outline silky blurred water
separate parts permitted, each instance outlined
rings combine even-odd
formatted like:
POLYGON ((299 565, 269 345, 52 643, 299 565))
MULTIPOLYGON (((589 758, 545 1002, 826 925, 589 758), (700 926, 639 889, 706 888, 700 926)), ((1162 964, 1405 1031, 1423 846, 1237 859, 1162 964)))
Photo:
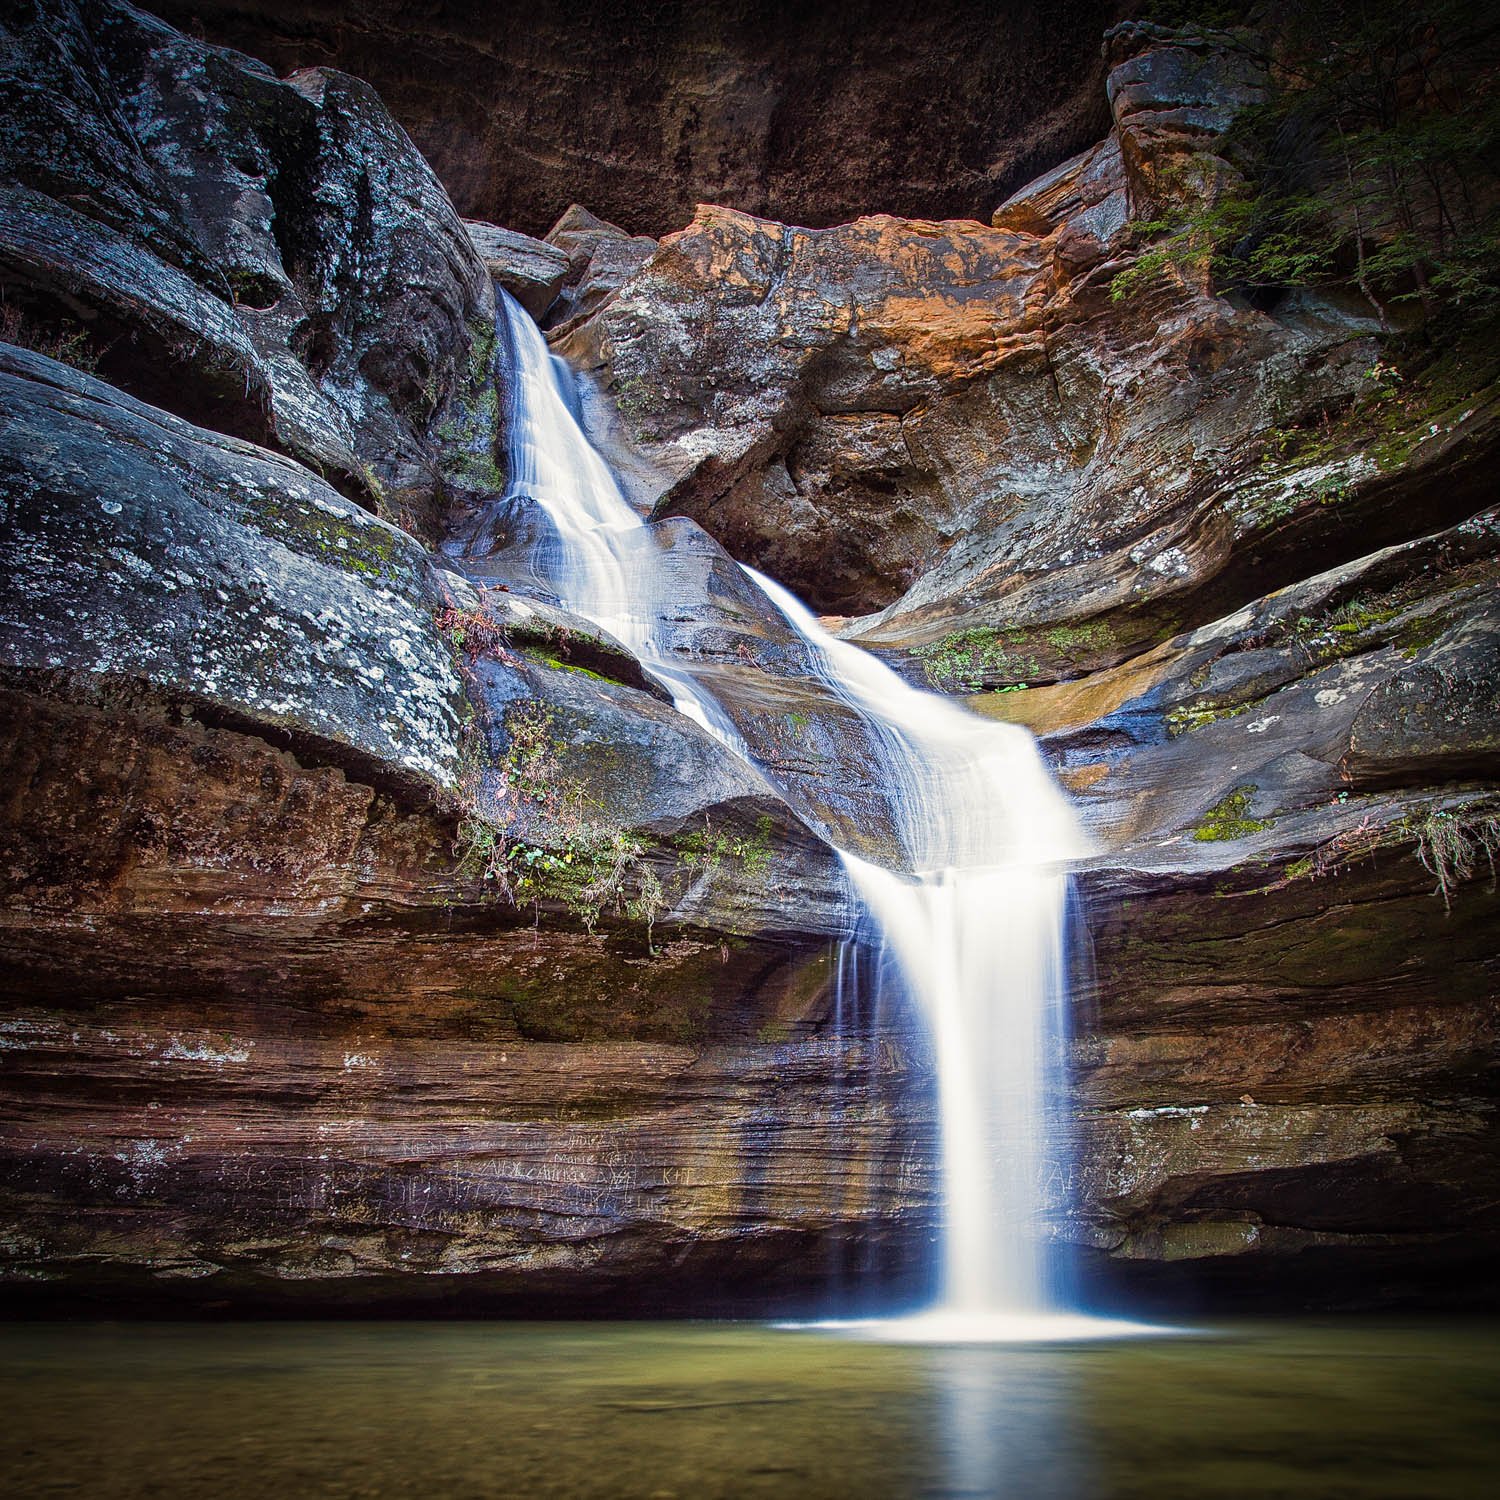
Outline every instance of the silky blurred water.
MULTIPOLYGON (((845 705, 868 731, 868 750, 903 871, 880 868, 847 850, 805 797, 804 775, 754 753, 714 675, 673 648, 681 585, 609 470, 576 420, 572 375, 519 304, 502 291, 497 328, 507 360, 509 484, 500 504, 541 507, 555 534, 536 548, 531 565, 565 605, 623 640, 671 692, 675 706, 757 769, 834 844, 904 985, 932 1027, 937 1068, 943 1193, 941 1302, 951 1316, 1034 1315, 1067 1305, 1065 1267, 1045 1222, 1066 1208, 1067 1155, 1062 1083, 1067 865, 1089 849, 1029 732, 982 718, 935 694, 917 691, 876 657, 830 635, 806 607, 773 579, 744 567, 743 581, 798 641, 803 688, 816 684, 824 703, 845 705)), ((491 527, 481 522, 475 537, 484 552, 491 527)))
POLYGON ((751 1497, 1009 1496, 1014 1497, 1468 1497, 1493 1495, 1500 1472, 1500 1323, 1477 1320, 1244 1324, 1172 1338, 1055 1346, 911 1346, 736 1324, 293 1323, 9 1325, 0 1330, 0 1493, 10 1496, 640 1497, 645 1500, 751 1497))

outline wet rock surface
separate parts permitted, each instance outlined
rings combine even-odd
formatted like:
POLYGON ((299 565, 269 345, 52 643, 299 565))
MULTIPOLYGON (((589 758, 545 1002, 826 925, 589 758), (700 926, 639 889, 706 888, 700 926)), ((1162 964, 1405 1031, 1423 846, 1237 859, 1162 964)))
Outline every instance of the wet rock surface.
MULTIPOLYGON (((0 615, 2 1280, 7 1305, 664 1309, 809 1293, 861 1268, 912 1291, 928 1276, 937 1205, 929 1057, 914 1016, 848 1013, 838 988, 852 911, 839 867, 813 826, 878 853, 879 801, 858 731, 806 688, 801 648, 728 554, 766 566, 909 675, 1034 731, 1098 846, 1078 875, 1091 940, 1076 973, 1077 1212, 1051 1229, 1080 1248, 1093 1284, 1146 1296, 1370 1303, 1494 1289, 1496 1159, 1497 558, 1494 375, 1436 379, 1394 400, 1378 372, 1377 326, 1358 303, 1301 294, 1259 311, 1183 274, 1116 302, 1109 287, 1137 252, 1128 223, 1162 203, 1260 85, 1208 37, 1133 25, 1107 38, 1109 135, 1022 188, 1001 171, 973 220, 868 219, 814 231, 713 207, 659 242, 581 209, 470 227, 368 87, 323 69, 285 79, 117 4, 47 2, 7 14, 0 277, 30 341, 93 369, 0 345, 0 539, 8 583, 0 615), (721 685, 739 731, 788 778, 794 808, 685 719, 623 645, 557 607, 530 569, 535 507, 501 505, 505 378, 493 351, 493 281, 534 298, 559 348, 586 371, 580 409, 653 525, 640 534, 680 580, 671 647, 721 685)), ((309 14, 305 26, 374 39, 390 23, 309 14)), ((603 215, 667 230, 571 189, 603 215)))
POLYGON ((1266 1266, 1284 1293, 1357 1303, 1356 1275, 1393 1296, 1421 1296, 1421 1264, 1443 1264, 1462 1286, 1489 1285, 1485 1268, 1500 1230, 1485 1187, 1497 1174, 1493 1118, 1500 1044, 1500 976, 1492 857, 1500 843, 1493 679, 1500 653, 1493 605, 1500 536, 1492 509, 1437 535, 1357 558, 1110 670, 1064 685, 971 698, 977 710, 1033 727, 1100 847, 1078 876, 1093 947, 1076 987, 1086 1027, 1078 1042, 1082 1199, 1094 1207, 1066 1231, 1091 1249, 1100 1282, 1174 1295, 1187 1283, 1207 1295, 1253 1295, 1266 1266))

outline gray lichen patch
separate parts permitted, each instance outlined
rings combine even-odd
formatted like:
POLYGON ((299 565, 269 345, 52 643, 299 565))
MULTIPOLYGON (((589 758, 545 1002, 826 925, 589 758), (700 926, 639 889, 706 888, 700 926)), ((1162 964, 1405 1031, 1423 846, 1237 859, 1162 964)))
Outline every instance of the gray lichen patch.
POLYGON ((0 486, 7 529, 2 555, 11 586, 0 622, 0 662, 27 671, 108 674, 195 698, 250 720, 341 744, 400 773, 448 790, 456 783, 465 699, 449 650, 433 628, 424 554, 414 541, 365 513, 301 467, 242 442, 198 430, 48 360, 16 351, 0 356, 6 418, 0 430, 0 486))

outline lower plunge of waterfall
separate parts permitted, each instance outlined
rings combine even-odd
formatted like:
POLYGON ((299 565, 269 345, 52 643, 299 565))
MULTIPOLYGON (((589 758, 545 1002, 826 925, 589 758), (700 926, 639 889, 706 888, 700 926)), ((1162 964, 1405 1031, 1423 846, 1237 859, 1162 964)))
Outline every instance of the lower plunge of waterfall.
POLYGON ((910 1317, 833 1323, 880 1337, 944 1340, 1099 1337, 1145 1330, 1072 1311, 1063 1249, 1047 1227, 1066 1210, 1071 1170, 1062 1069, 1066 1034, 1064 936, 1069 864, 1086 851, 1086 843, 1027 731, 979 719, 939 696, 916 690, 871 655, 828 634, 803 605, 773 580, 734 563, 690 521, 648 524, 629 506, 612 472, 580 427, 574 379, 518 304, 502 292, 496 373, 508 392, 509 485, 469 542, 462 562, 481 582, 500 552, 513 577, 519 553, 539 590, 619 639, 670 692, 677 708, 755 768, 839 852, 864 912, 860 935, 882 961, 851 968, 899 981, 930 1029, 935 1059, 942 1167, 942 1253, 938 1303, 910 1317), (835 722, 848 759, 789 772, 756 741, 766 701, 808 704, 835 722), (752 653, 723 650, 726 630, 755 642, 752 653))

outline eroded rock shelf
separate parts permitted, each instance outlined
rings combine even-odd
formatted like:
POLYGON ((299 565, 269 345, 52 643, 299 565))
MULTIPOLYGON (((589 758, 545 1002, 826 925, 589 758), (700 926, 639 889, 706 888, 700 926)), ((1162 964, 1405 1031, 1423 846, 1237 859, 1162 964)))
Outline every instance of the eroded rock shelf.
MULTIPOLYGON (((1248 300, 1181 266, 1122 299, 1110 289, 1142 254, 1137 224, 1211 159, 1232 173, 1231 127, 1266 81, 1221 34, 1125 23, 1096 6, 1061 7, 1035 46, 1066 53, 1025 147, 1001 108, 945 188, 894 160, 828 180, 812 213, 798 156, 753 159, 754 121, 715 160, 692 142, 657 199, 639 197, 672 132, 514 167, 514 99, 489 95, 480 64, 525 77, 534 62, 467 35, 423 40, 468 67, 464 109, 492 108, 473 153, 415 83, 376 77, 438 172, 367 84, 324 65, 276 73, 114 0, 34 0, 3 21, 0 252, 7 341, 0 345, 0 886, 0 1283, 9 1309, 78 1305, 636 1310, 811 1304, 859 1271, 890 1291, 925 1283, 938 1210, 927 1040, 910 1014, 835 1015, 837 971, 856 912, 834 853, 769 785, 676 711, 622 646, 532 594, 529 516, 482 505, 504 488, 505 369, 494 339, 495 285, 519 298, 583 377, 582 416, 684 582, 674 647, 719 677, 762 761, 833 780, 830 822, 868 828, 857 735, 776 675, 791 647, 734 585, 730 555, 773 574, 913 680, 1034 731, 1096 845, 1076 879, 1087 929, 1075 976, 1076 1208, 1052 1228, 1077 1247, 1091 1286, 1163 1298, 1378 1303, 1492 1292, 1496 1248, 1500 642, 1497 366, 1471 351, 1429 365, 1393 396, 1375 310, 1347 289, 1248 300), (855 217, 876 204, 968 218, 855 217)), ((355 26, 312 9, 267 55, 371 63, 405 12, 376 5, 355 26)), ((754 79, 687 47, 650 104, 687 141, 690 117, 722 139, 702 78, 741 102, 754 79)), ((191 7, 228 41, 262 40, 284 7, 191 7)), ((769 89, 806 102, 824 86, 772 59, 769 89)))

